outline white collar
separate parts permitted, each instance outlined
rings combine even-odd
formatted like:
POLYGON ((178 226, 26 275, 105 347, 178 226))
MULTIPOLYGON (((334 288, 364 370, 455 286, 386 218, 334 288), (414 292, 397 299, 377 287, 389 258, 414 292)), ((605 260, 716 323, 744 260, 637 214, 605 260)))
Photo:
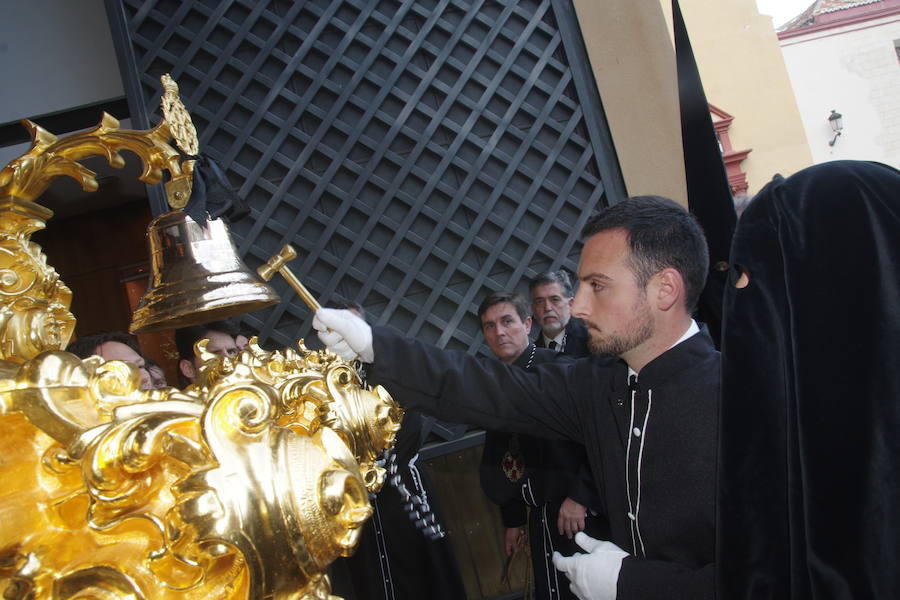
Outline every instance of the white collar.
POLYGON ((668 349, 670 349, 675 346, 686 340, 700 331, 699 327, 695 320, 691 319, 690 325, 683 335, 668 349))
MULTIPOLYGON (((696 334, 700 331, 699 327, 695 320, 691 319, 690 325, 681 337, 667 349, 667 351, 696 334)), ((633 374, 637 379, 637 374, 629 365, 628 370, 627 378, 629 381, 633 374)))

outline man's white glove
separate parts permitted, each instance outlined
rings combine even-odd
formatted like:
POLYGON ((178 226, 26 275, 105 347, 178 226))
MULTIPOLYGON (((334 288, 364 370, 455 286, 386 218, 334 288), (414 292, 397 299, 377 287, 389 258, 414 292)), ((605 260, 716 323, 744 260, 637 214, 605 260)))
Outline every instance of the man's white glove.
POLYGON ((357 359, 365 363, 374 363, 374 354, 372 330, 367 322, 349 310, 322 308, 316 311, 313 321, 313 326, 317 331, 319 337, 328 350, 338 355, 345 360, 350 361, 357 359))
POLYGON ((554 551, 553 562, 556 568, 566 574, 571 582, 570 589, 580 600, 615 600, 617 592, 617 583, 622 561, 628 554, 612 542, 595 539, 579 531, 573 540, 588 554, 577 553, 570 557, 565 557, 554 551))

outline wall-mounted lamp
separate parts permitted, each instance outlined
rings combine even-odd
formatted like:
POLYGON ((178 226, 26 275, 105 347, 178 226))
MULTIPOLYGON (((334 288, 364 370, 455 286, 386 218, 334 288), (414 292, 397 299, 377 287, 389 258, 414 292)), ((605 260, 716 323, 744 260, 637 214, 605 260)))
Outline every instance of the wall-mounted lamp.
POLYGON ((843 128, 842 115, 834 110, 831 110, 831 113, 828 118, 829 125, 834 133, 834 137, 829 142, 829 146, 834 146, 837 139, 841 134, 843 128))

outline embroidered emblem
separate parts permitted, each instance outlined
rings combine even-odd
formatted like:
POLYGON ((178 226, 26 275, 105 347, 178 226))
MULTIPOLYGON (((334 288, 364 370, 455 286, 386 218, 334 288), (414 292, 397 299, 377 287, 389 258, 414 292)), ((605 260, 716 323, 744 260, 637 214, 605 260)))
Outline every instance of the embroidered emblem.
POLYGON ((518 451, 508 450, 504 455, 501 464, 501 466, 505 475, 509 481, 514 482, 519 480, 523 477, 525 470, 524 460, 522 455, 518 451))
MULTIPOLYGON (((519 437, 515 434, 511 434, 509 440, 509 446, 501 461, 501 468, 504 474, 510 482, 516 482, 523 478, 525 474, 525 462, 524 457, 520 450, 519 437)), ((536 351, 536 345, 530 342, 530 354, 527 362, 524 368, 528 371, 532 366, 536 351)))

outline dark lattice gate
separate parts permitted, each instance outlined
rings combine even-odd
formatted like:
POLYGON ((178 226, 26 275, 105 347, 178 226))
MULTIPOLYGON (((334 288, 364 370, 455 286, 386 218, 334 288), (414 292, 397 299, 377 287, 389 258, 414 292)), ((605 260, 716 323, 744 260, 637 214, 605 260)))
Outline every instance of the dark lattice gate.
MULTIPOLYGON (((575 267, 580 227, 593 210, 621 197, 623 188, 570 0, 410 0, 402 1, 329 0, 110 0, 108 4, 134 120, 140 128, 158 123, 159 76, 168 72, 175 78, 200 134, 201 149, 219 161, 252 209, 252 216, 232 227, 248 265, 255 267, 289 242, 302 253, 291 267, 323 304, 338 298, 362 303, 372 320, 439 345, 476 351, 482 344, 474 308, 488 291, 523 287, 523 280, 546 268, 575 267)), ((243 318, 267 342, 286 346, 310 331, 311 314, 282 281, 275 283, 284 303, 243 318)), ((158 212, 164 207, 161 196, 154 201, 158 212)))

